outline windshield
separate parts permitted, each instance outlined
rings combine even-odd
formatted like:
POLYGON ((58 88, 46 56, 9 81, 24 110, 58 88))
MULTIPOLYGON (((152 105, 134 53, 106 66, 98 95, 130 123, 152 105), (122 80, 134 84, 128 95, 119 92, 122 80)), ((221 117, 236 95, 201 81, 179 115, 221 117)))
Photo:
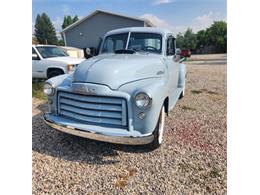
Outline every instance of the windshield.
MULTIPOLYGON (((132 32, 130 35, 128 46, 127 50, 133 50, 137 52, 150 52, 160 54, 162 50, 162 36, 159 34, 154 33, 150 33, 132 32)), ((123 34, 118 34, 107 36, 104 42, 103 47, 101 51, 101 53, 113 53, 117 50, 127 49, 126 48, 128 36, 128 33, 121 33, 123 34)))
POLYGON ((39 52, 43 58, 59 57, 66 56, 68 55, 61 49, 57 47, 51 47, 53 46, 48 47, 44 46, 45 47, 39 47, 41 46, 37 47, 36 47, 39 52))
POLYGON ((113 53, 117 50, 125 49, 126 47, 127 40, 128 36, 128 33, 124 33, 122 34, 118 34, 107 36, 103 45, 103 47, 101 53, 113 53))
POLYGON ((128 48, 129 50, 133 50, 138 52, 142 51, 156 53, 160 54, 161 52, 161 46, 162 38, 160 34, 148 33, 131 33, 131 35, 129 41, 128 48))

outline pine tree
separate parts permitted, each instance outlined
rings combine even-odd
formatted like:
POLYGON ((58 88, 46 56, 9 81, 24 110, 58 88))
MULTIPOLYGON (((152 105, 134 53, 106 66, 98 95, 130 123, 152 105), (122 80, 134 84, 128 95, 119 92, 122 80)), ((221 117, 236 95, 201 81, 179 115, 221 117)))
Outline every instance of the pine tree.
POLYGON ((57 37, 56 36, 56 32, 54 27, 50 19, 46 13, 42 13, 42 15, 37 14, 35 25, 35 36, 41 45, 42 44, 52 44, 57 45, 58 41, 57 37))
POLYGON ((74 15, 73 22, 73 23, 79 20, 77 14, 75 17, 74 15))
POLYGON ((77 15, 72 18, 69 14, 68 16, 64 16, 63 24, 62 25, 62 29, 64 29, 72 24, 77 21, 78 21, 78 16, 77 15))

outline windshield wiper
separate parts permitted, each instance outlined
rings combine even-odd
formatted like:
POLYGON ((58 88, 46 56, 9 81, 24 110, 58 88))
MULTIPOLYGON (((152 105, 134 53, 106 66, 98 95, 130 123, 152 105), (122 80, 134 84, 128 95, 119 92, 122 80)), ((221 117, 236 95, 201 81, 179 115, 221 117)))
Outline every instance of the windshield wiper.
POLYGON ((127 49, 121 49, 119 50, 115 50, 115 53, 118 54, 133 54, 137 52, 135 50, 127 49))

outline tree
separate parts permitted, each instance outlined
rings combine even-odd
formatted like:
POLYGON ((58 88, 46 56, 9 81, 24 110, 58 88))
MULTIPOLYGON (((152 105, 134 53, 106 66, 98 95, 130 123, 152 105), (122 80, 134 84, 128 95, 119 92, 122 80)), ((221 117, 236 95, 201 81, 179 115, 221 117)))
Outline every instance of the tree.
POLYGON ((207 44, 206 35, 206 31, 205 30, 201 30, 197 32, 197 44, 196 48, 199 49, 205 47, 207 44))
POLYGON ((73 22, 73 23, 79 20, 77 14, 75 17, 74 15, 73 22))
POLYGON ((39 44, 39 43, 36 37, 33 36, 32 39, 32 44, 39 44))
POLYGON ((184 34, 184 45, 186 49, 195 49, 197 44, 197 41, 196 34, 193 33, 191 28, 188 28, 184 34))
POLYGON ((199 52, 204 52, 208 53, 211 52, 215 52, 220 53, 227 52, 227 23, 224 21, 214 21, 214 23, 208 28, 207 29, 198 31, 196 34, 192 32, 192 29, 188 28, 185 32, 184 34, 179 33, 176 37, 176 46, 182 49, 190 49, 195 50, 195 49, 199 52))
POLYGON ((178 48, 182 48, 180 49, 184 48, 184 37, 182 33, 178 33, 176 37, 176 47, 178 48))
POLYGON ((191 28, 188 28, 185 32, 184 34, 178 33, 176 39, 176 43, 177 47, 181 48, 182 49, 196 49, 197 41, 196 34, 193 33, 191 28))
POLYGON ((65 46, 64 40, 63 39, 59 39, 58 41, 58 45, 61 46, 65 46))
POLYGON ((217 50, 217 52, 226 52, 227 50, 227 23, 224 21, 214 21, 214 22, 211 26, 211 27, 207 29, 208 33, 209 37, 210 35, 210 40, 208 41, 210 44, 215 46, 217 50))
POLYGON ((57 37, 56 36, 56 32, 54 27, 50 19, 46 13, 42 13, 42 15, 37 14, 35 25, 35 36, 41 45, 42 44, 52 44, 57 45, 58 41, 57 37))
POLYGON ((78 16, 77 15, 72 18, 69 14, 68 16, 64 16, 63 24, 62 25, 62 29, 64 29, 75 22, 78 21, 78 16))

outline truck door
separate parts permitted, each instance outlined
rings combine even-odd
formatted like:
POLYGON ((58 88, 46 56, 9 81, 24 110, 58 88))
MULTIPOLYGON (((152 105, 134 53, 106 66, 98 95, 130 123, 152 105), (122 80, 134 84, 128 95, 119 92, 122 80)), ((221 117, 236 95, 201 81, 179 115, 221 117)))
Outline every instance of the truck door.
POLYGON ((166 46, 166 54, 165 61, 168 68, 169 74, 169 91, 171 95, 174 95, 174 93, 176 90, 178 86, 179 67, 179 65, 177 61, 176 63, 175 56, 175 39, 173 36, 169 35, 167 39, 166 46))
POLYGON ((43 78, 45 77, 44 70, 43 72, 42 67, 43 69, 41 59, 39 54, 36 52, 35 48, 32 47, 32 78, 43 78))

